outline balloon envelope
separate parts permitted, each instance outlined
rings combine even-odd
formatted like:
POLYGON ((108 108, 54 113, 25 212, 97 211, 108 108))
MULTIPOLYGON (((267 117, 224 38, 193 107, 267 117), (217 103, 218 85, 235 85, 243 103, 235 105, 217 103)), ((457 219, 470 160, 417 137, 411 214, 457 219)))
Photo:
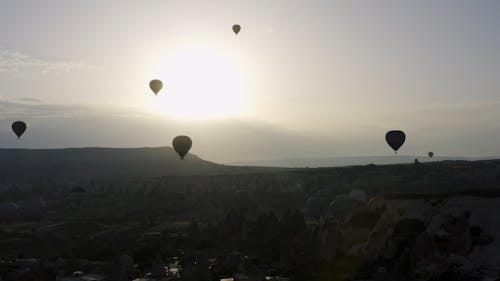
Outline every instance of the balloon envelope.
POLYGON ((18 138, 20 138, 26 130, 27 127, 25 123, 21 121, 16 121, 12 123, 12 129, 18 138))
POLYGON ((157 79, 153 80, 151 80, 149 85, 150 85, 151 90, 156 94, 162 89, 163 85, 162 81, 157 79))
POLYGON ((241 26, 237 24, 235 25, 233 25, 232 29, 235 34, 237 35, 240 31, 241 30, 241 26))
POLYGON ((396 154, 397 152, 397 150, 402 146, 405 141, 405 134, 403 131, 397 130, 392 130, 388 132, 387 132, 385 137, 388 144, 395 152, 396 154))
POLYGON ((174 150, 178 153, 182 160, 184 157, 188 152, 190 149, 192 145, 192 139, 187 136, 178 136, 174 138, 172 143, 174 150))
POLYGON ((434 155, 434 153, 432 152, 428 152, 428 155, 431 159, 434 155))

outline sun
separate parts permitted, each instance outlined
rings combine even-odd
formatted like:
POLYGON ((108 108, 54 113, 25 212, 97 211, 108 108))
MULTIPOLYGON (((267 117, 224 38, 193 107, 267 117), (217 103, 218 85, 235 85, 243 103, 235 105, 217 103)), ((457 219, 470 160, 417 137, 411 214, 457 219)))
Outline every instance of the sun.
POLYGON ((154 111, 173 117, 187 119, 205 119, 230 117, 240 115, 245 108, 245 85, 242 73, 235 63, 225 54, 209 48, 187 48, 174 52, 160 62, 152 79, 159 79, 163 81, 163 88, 160 93, 151 100, 154 111))

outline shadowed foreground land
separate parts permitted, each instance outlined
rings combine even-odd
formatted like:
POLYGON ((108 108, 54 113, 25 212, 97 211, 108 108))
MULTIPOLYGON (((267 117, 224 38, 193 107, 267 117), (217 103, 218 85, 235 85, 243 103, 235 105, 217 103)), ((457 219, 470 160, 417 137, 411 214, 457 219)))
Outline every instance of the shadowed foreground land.
POLYGON ((66 280, 84 280, 80 275, 103 280, 131 280, 148 275, 152 280, 218 280, 225 277, 240 280, 276 280, 482 280, 500 278, 500 219, 497 214, 500 207, 500 160, 473 161, 457 161, 379 166, 371 165, 352 167, 261 171, 253 167, 243 173, 228 175, 211 175, 203 174, 187 176, 89 178, 61 180, 56 183, 41 181, 3 184, 0 188, 3 224, 0 234, 0 276, 5 280, 66 280), (6 208, 6 202, 15 203, 16 208, 6 208))
POLYGON ((158 177, 168 175, 199 175, 232 174, 279 170, 274 168, 242 167, 225 166, 204 160, 189 153, 184 161, 180 161, 179 157, 171 147, 157 147, 155 148, 79 148, 57 149, 0 149, 0 177, 3 182, 18 182, 49 181, 53 182, 73 180, 108 178, 158 177))

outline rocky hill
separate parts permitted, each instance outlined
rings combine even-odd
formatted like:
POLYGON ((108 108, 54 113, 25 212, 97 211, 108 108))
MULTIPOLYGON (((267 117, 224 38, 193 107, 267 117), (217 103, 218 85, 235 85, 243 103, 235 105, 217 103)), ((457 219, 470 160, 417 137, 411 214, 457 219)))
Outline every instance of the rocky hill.
POLYGON ((189 153, 182 162, 171 147, 159 147, 157 148, 80 148, 58 149, 0 149, 0 177, 3 183, 13 181, 31 182, 35 180, 44 180, 57 181, 77 179, 104 178, 113 178, 154 177, 178 175, 203 175, 226 174, 260 172, 274 170, 269 168, 241 167, 234 167, 216 164, 202 159, 189 153))

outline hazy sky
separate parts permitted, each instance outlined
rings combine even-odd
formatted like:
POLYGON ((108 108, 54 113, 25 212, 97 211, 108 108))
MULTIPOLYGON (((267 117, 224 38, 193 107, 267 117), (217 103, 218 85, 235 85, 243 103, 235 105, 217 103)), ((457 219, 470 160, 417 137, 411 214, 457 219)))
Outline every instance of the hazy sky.
POLYGON ((438 155, 473 156, 500 155, 500 1, 294 1, 290 0, 276 1, 108 1, 88 0, 33 1, 13 0, 0 2, 0 147, 169 146, 173 137, 179 134, 189 134, 194 140, 192 152, 206 159, 220 162, 295 157, 316 157, 366 155, 390 155, 392 150, 385 144, 384 135, 388 129, 403 129, 407 134, 407 141, 401 150, 401 154, 424 154, 431 149, 438 155), (10 131, 10 122, 21 119, 28 123, 29 129, 19 142, 10 131), (164 80, 165 88, 157 97, 149 91, 148 82, 156 78, 164 80), (237 37, 230 31, 234 23, 242 25, 242 30, 237 37))

